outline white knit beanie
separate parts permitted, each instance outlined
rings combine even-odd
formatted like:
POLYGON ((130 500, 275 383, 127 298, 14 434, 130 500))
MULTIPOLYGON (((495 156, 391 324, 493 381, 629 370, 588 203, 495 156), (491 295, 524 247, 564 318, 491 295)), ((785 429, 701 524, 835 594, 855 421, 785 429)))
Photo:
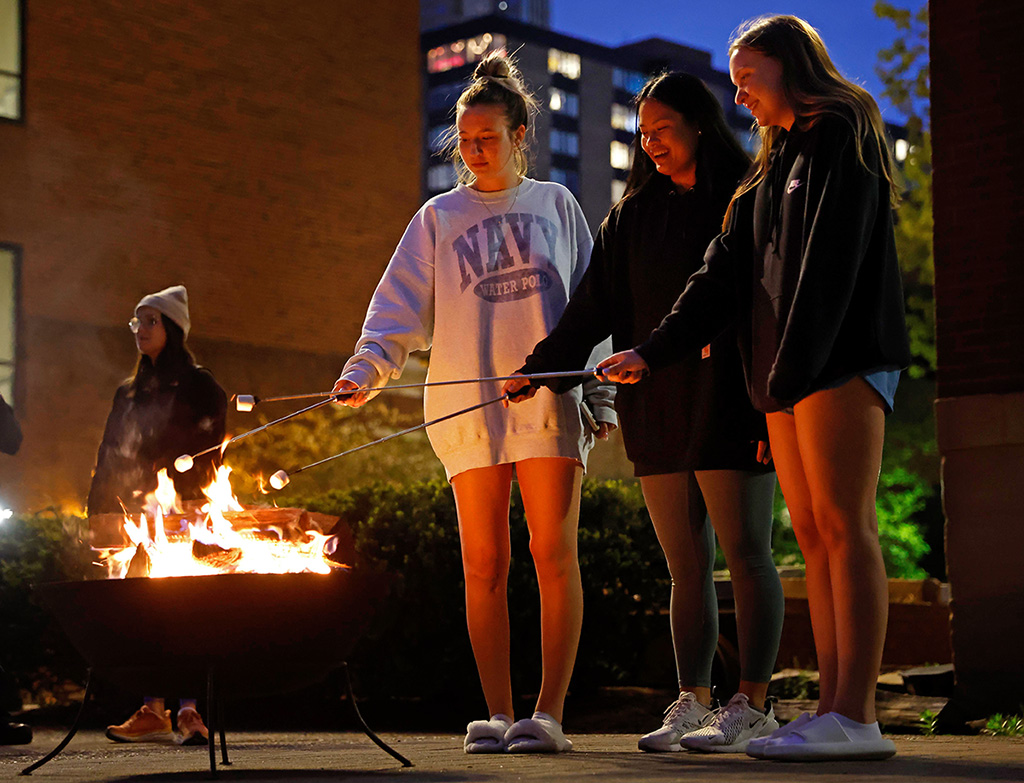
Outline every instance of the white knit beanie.
POLYGON ((176 285, 164 289, 158 292, 144 296, 135 307, 136 316, 140 308, 147 306, 151 307, 167 317, 181 328, 187 338, 190 328, 190 322, 187 291, 183 285, 176 285))

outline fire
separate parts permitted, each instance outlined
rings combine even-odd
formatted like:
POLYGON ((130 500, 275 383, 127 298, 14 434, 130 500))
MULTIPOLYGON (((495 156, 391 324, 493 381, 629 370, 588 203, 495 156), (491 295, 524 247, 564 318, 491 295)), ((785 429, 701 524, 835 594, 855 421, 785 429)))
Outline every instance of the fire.
POLYGON ((212 484, 202 489, 207 501, 195 512, 185 513, 166 470, 159 471, 157 489, 146 496, 143 511, 136 522, 126 512, 122 529, 131 545, 98 550, 111 578, 134 576, 165 577, 210 575, 224 573, 329 573, 337 564, 324 558, 325 546, 330 547, 331 537, 312 530, 303 531, 304 540, 287 540, 283 529, 272 525, 257 526, 254 512, 248 514, 234 496, 229 479, 231 468, 221 465, 212 484), (166 528, 171 516, 180 516, 179 530, 168 535, 166 528), (247 515, 252 525, 244 526, 247 515))

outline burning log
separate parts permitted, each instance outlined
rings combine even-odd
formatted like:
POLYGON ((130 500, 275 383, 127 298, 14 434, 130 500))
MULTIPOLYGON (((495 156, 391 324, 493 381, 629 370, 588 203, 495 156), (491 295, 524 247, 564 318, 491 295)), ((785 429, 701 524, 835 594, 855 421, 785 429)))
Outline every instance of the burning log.
POLYGON ((144 577, 149 577, 151 572, 152 563, 144 544, 140 543, 136 548, 136 550, 131 560, 126 574, 126 578, 144 577))
POLYGON ((192 544, 192 556, 203 563, 224 572, 231 572, 241 559, 243 555, 242 549, 237 547, 226 548, 214 543, 212 544, 194 540, 192 544))
POLYGON ((293 508, 243 508, 233 495, 228 478, 229 468, 221 466, 215 481, 203 491, 209 501, 201 504, 182 503, 174 494, 173 485, 161 470, 156 492, 147 495, 143 513, 137 516, 100 515, 89 518, 91 545, 100 555, 101 564, 106 566, 108 577, 143 576, 155 577, 212 575, 219 573, 288 573, 311 572, 322 574, 350 567, 356 557, 351 533, 337 518, 293 508))

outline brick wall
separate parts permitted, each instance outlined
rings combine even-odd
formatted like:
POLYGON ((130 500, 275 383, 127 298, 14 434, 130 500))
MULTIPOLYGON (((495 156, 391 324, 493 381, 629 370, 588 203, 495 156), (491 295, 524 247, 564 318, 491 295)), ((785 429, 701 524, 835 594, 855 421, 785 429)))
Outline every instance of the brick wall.
POLYGON ((116 384, 132 370, 135 348, 125 324, 141 295, 180 281, 190 289, 194 347, 229 392, 247 391, 258 378, 264 393, 313 390, 333 379, 354 342, 369 296, 419 200, 420 96, 417 6, 405 0, 359 3, 313 0, 292 3, 246 0, 51 0, 27 5, 25 122, 0 124, 0 240, 22 249, 17 410, 26 438, 20 455, 0 461, 0 499, 16 508, 83 501, 95 452, 116 384))
POLYGON ((931 0, 931 66, 934 166, 935 290, 938 355, 938 397, 948 397, 986 393, 1010 393, 1024 390, 1024 267, 1020 229, 1024 209, 1024 114, 1014 88, 1017 78, 1011 66, 1024 18, 1024 4, 989 0, 966 3, 955 0, 931 0))
POLYGON ((935 287, 938 352, 937 440, 941 461, 947 568, 951 589, 951 637, 957 689, 938 717, 940 731, 960 731, 964 722, 1000 712, 1016 713, 1024 701, 1024 679, 1017 640, 1024 638, 1024 549, 1021 545, 1021 510, 1024 506, 1024 320, 1024 267, 1019 229, 1024 213, 1022 150, 1024 146, 1024 119, 1014 87, 1017 80, 1014 60, 1024 16, 1024 4, 987 0, 966 3, 953 0, 930 0, 935 242, 935 287))

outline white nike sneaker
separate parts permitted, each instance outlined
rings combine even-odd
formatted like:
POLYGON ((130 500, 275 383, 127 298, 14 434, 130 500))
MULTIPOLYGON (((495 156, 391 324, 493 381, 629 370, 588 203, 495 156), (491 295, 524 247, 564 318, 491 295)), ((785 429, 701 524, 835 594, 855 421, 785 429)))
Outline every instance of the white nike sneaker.
POLYGON ((770 703, 765 713, 751 708, 747 696, 741 693, 736 693, 728 704, 716 712, 712 719, 707 725, 686 734, 680 740, 681 745, 692 750, 707 752, 736 753, 746 752, 748 742, 752 739, 772 734, 779 726, 770 703))
POLYGON ((692 692, 684 692, 666 709, 662 727, 641 737, 637 744, 640 750, 651 752, 681 752, 680 737, 707 724, 715 713, 700 703, 692 692))

